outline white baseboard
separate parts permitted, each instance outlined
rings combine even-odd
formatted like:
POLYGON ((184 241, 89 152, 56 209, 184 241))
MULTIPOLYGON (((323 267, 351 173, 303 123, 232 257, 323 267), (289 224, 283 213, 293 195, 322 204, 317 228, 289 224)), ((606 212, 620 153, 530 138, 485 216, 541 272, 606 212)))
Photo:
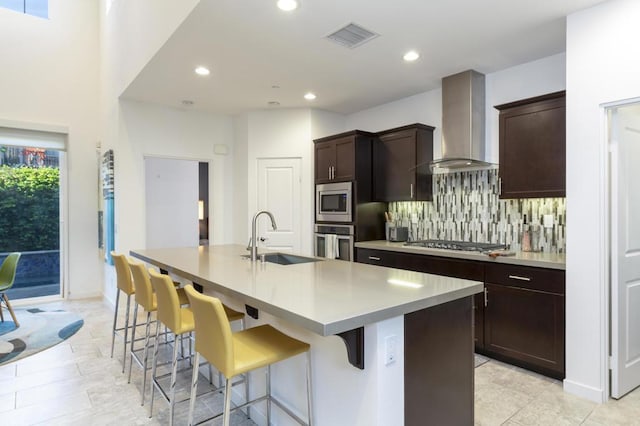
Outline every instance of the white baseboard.
POLYGON ((586 385, 572 381, 568 379, 563 380, 563 388, 565 392, 599 403, 603 403, 607 401, 608 397, 603 389, 596 388, 586 385))

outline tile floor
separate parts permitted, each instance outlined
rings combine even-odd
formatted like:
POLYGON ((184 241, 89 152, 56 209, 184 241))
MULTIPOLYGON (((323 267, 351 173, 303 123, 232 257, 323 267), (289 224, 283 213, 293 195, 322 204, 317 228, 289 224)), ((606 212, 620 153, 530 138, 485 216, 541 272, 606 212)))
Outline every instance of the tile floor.
MULTIPOLYGON (((127 376, 121 373, 121 344, 116 346, 116 357, 110 358, 112 312, 100 299, 80 301, 55 302, 60 308, 76 312, 85 318, 85 325, 78 333, 59 345, 23 360, 0 367, 0 424, 4 426, 41 424, 46 425, 168 425, 168 408, 166 403, 156 395, 153 419, 148 417, 148 401, 144 407, 140 406, 141 377, 140 368, 134 365, 132 383, 127 385, 127 376)), ((598 404, 564 393, 560 382, 511 366, 491 360, 476 368, 475 425, 587 425, 591 426, 640 425, 640 389, 620 400, 598 404)), ((197 417, 203 418, 219 409, 221 401, 220 394, 213 394, 198 404, 197 417)), ((186 424, 187 402, 177 406, 176 425, 186 424)), ((232 419, 232 425, 250 426, 254 424, 239 415, 232 419)), ((190 373, 183 376, 183 383, 188 384, 190 373)))

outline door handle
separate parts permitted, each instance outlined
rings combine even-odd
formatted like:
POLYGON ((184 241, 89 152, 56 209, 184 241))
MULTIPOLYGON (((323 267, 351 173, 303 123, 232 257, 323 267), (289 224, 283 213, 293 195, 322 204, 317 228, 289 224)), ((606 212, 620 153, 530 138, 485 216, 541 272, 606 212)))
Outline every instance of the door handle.
POLYGON ((413 184, 410 184, 410 198, 413 199, 414 195, 413 188, 413 184))
POLYGON ((335 166, 331 166, 331 178, 332 180, 335 179, 335 166))
POLYGON ((328 169, 328 178, 329 180, 333 179, 331 177, 331 166, 329 166, 328 169))
POLYGON ((370 260, 379 261, 382 260, 378 257, 373 256, 369 256, 368 259, 370 260))
POLYGON ((525 277, 514 275, 509 275, 508 278, 523 281, 531 281, 531 278, 529 277, 525 277))

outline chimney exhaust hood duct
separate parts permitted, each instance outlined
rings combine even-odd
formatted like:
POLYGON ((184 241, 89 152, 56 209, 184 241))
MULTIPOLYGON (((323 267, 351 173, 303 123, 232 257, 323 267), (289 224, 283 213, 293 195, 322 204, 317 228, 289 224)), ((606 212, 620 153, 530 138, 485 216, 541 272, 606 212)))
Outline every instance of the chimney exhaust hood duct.
POLYGON ((484 161, 485 149, 485 75, 473 70, 468 70, 442 79, 442 159, 432 161, 430 165, 433 173, 471 169, 487 168, 493 165, 484 161))

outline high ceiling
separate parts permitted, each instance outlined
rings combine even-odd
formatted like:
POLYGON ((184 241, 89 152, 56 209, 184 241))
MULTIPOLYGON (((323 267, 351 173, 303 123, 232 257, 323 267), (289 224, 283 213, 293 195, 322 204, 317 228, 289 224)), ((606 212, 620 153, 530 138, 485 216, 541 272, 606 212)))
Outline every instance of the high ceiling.
POLYGON ((276 0, 202 0, 122 95, 125 98, 177 107, 232 114, 259 109, 310 107, 347 114, 440 87, 441 77, 468 69, 474 69, 485 74, 562 52, 565 48, 565 16, 603 1, 599 0, 393 0, 302 0, 299 9, 286 13, 276 7, 276 0), (325 39, 327 35, 350 23, 354 23, 378 34, 376 38, 353 50, 325 39), (413 63, 403 62, 402 55, 410 49, 418 51, 422 57, 413 63), (200 65, 208 67, 212 73, 205 77, 195 75, 194 68, 200 65), (309 102, 302 97, 309 90, 318 95, 316 100, 309 102), (183 100, 193 101, 193 105, 184 107, 183 100), (268 106, 269 101, 279 101, 279 106, 268 106))

